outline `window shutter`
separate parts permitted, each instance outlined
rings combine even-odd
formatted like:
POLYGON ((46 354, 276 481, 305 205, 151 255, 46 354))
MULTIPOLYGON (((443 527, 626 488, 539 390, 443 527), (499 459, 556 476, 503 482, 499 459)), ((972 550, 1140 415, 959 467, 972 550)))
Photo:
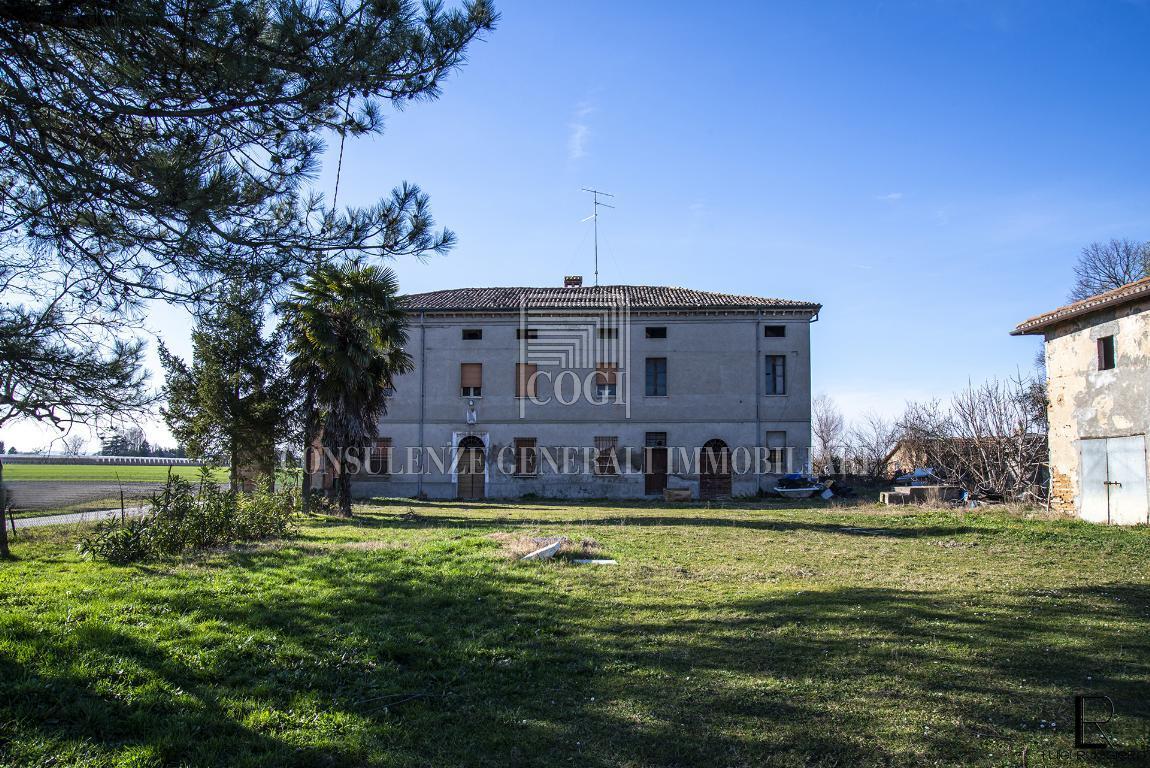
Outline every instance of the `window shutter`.
POLYGON ((618 366, 614 363, 599 363, 596 367, 596 384, 603 384, 612 385, 616 384, 616 378, 618 366))
POLYGON ((369 468, 372 474, 389 474, 391 470, 391 460, 392 442, 390 438, 380 438, 375 440, 372 447, 369 468))
POLYGON ((516 474, 523 475, 533 475, 537 473, 537 462, 536 439, 532 438, 514 438, 515 460, 515 468, 516 474))
POLYGON ((534 397, 536 394, 534 377, 539 367, 535 364, 516 363, 516 397, 534 397))
POLYGON ((482 364, 478 363, 461 363, 460 367, 461 383, 461 387, 465 388, 482 386, 482 364))

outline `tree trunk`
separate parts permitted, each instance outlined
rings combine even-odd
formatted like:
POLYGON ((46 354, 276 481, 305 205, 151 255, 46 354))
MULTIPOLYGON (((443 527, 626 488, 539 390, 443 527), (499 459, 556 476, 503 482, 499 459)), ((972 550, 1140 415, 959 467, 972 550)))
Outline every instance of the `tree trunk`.
POLYGON ((352 517, 351 498, 351 475, 345 471, 345 467, 341 464, 340 473, 337 479, 338 489, 338 498, 340 515, 348 518, 352 517))
POLYGON ((303 429, 303 451, 302 458, 303 474, 301 490, 302 498, 302 510, 304 514, 310 514, 312 510, 312 502, 311 498, 312 484, 311 472, 314 468, 310 461, 314 439, 312 428, 314 417, 314 400, 310 393, 310 387, 303 408, 304 412, 303 429))
POLYGON ((237 450, 237 440, 234 433, 230 437, 230 468, 229 477, 232 490, 236 492, 240 490, 238 461, 237 450))
POLYGON ((7 518, 7 506, 6 493, 3 483, 3 462, 0 460, 0 558, 5 559, 10 557, 7 528, 8 523, 7 518))

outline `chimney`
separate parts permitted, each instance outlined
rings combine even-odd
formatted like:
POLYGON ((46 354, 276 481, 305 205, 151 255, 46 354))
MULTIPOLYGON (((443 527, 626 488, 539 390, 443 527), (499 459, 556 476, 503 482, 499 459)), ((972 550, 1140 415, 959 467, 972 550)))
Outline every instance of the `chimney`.
POLYGON ((564 277, 564 288, 581 288, 583 280, 581 275, 569 275, 564 277))

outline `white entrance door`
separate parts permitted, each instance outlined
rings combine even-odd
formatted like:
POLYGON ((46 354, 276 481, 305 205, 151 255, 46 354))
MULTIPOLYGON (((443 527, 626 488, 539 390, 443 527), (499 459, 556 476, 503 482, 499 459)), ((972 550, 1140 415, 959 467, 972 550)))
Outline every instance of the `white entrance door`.
POLYGON ((1106 439, 1087 439, 1080 441, 1080 485, 1081 491, 1080 516, 1086 521, 1105 524, 1109 522, 1107 458, 1106 439))
POLYGON ((1120 525, 1131 525, 1148 522, 1147 463, 1144 436, 1107 439, 1107 459, 1110 484, 1110 523, 1120 525))
POLYGON ((1081 518, 1093 522, 1127 525, 1148 523, 1149 505, 1147 479, 1147 462, 1144 435, 1119 438, 1082 440, 1080 444, 1081 492, 1081 518))

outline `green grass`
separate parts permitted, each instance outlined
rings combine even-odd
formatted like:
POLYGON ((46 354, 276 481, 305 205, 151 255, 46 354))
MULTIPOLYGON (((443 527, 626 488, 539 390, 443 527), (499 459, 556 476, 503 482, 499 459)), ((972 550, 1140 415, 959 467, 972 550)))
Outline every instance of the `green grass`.
MULTIPOLYGON (((356 521, 309 521, 297 539, 165 563, 121 568, 79 559, 65 530, 21 531, 15 562, 0 565, 0 764, 26 766, 521 766, 1019 766, 1026 747, 1030 766, 1073 764, 1039 757, 1073 744, 1072 695, 1083 691, 1110 695, 1119 710, 1110 732, 1124 745, 1146 736, 1150 709, 1150 530, 1094 527, 1080 522, 1029 520, 993 510, 967 513, 878 508, 699 507, 385 503, 361 507, 356 521), (617 566, 513 562, 503 552, 495 533, 593 538, 617 566)), ((1086 765, 1143 765, 1142 759, 1091 758, 1086 765)))
MULTIPOLYGON (((45 481, 108 482, 165 482, 169 472, 169 465, 128 465, 78 464, 4 464, 3 478, 10 481, 25 480, 45 481)), ((170 467, 171 473, 193 479, 199 477, 200 466, 179 465, 170 467)), ((228 469, 213 469, 213 475, 221 482, 228 480, 228 469)))

